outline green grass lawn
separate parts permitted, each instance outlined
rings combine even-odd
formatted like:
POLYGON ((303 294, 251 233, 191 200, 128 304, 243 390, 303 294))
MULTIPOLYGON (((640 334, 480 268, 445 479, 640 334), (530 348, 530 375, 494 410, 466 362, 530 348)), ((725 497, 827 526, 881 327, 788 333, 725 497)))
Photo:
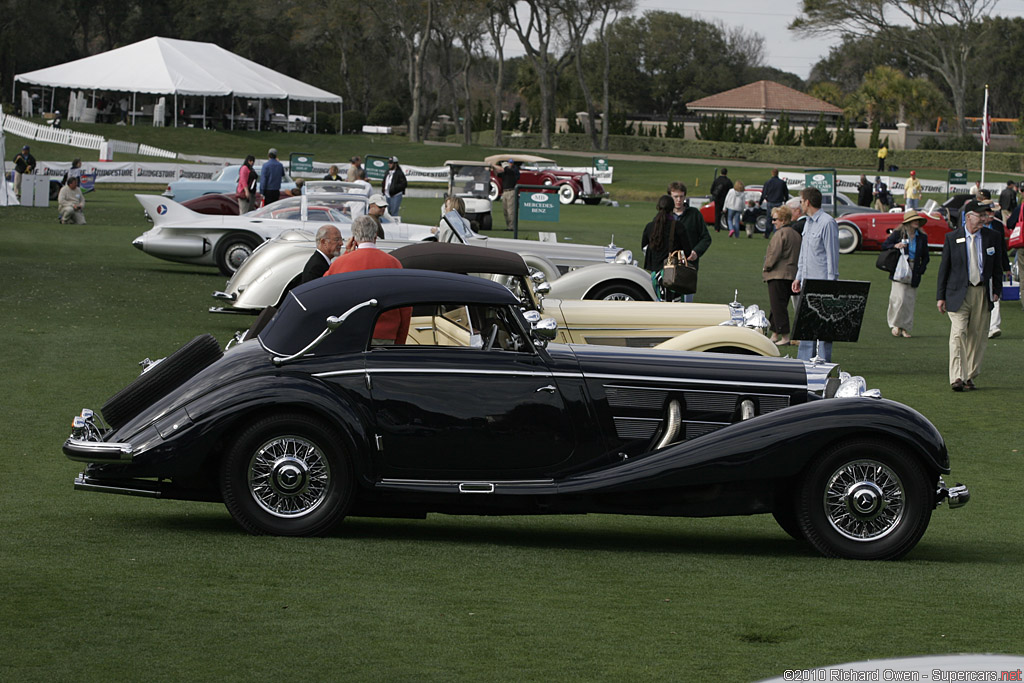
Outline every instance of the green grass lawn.
MULTIPOLYGON (((955 480, 969 483, 974 500, 962 510, 938 509, 920 545, 902 561, 885 564, 827 560, 783 533, 769 516, 710 519, 631 518, 600 515, 544 518, 431 517, 421 521, 349 519, 328 537, 313 539, 256 538, 241 533, 222 506, 74 492, 71 481, 81 467, 60 454, 73 414, 99 406, 138 373, 137 360, 162 357, 199 333, 212 332, 222 343, 249 319, 205 313, 225 279, 214 270, 162 262, 130 246, 147 225, 130 191, 103 188, 87 197, 88 226, 59 226, 53 209, 0 209, 0 303, 6 319, 0 331, 1 394, 0 583, 0 680, 132 679, 417 681, 476 680, 751 681, 793 669, 866 658, 961 652, 1024 653, 1024 592, 1021 587, 1024 525, 1018 501, 1024 431, 1020 419, 1024 314, 1016 301, 1003 307, 1003 337, 990 341, 977 393, 953 394, 946 379, 948 322, 933 306, 937 254, 921 286, 914 339, 894 339, 885 324, 888 284, 870 252, 841 257, 841 277, 872 281, 867 317, 858 344, 836 344, 834 359, 891 398, 911 405, 932 420, 948 440, 955 480)), ((767 309, 767 290, 759 277, 766 241, 713 234, 714 242, 702 264, 698 301, 757 303, 767 309)), ((624 201, 619 207, 564 206, 557 230, 560 239, 605 244, 611 238, 639 254, 639 234, 654 212, 651 202, 624 201)), ((436 221, 437 201, 408 199, 402 207, 406 220, 436 221)), ((660 187, 686 171, 648 163, 643 182, 660 187)), ((623 163, 627 179, 639 171, 623 163)))

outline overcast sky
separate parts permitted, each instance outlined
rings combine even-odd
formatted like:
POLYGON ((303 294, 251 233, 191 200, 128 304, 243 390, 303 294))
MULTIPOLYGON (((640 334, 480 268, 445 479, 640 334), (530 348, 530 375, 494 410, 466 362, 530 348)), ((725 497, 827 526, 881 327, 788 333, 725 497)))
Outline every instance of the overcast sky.
MULTIPOLYGON (((667 11, 709 21, 720 21, 726 25, 743 27, 746 31, 760 33, 765 39, 766 64, 795 74, 806 80, 814 63, 828 55, 829 47, 838 41, 833 37, 801 37, 786 28, 798 14, 802 5, 802 0, 729 0, 712 4, 704 0, 638 0, 636 14, 640 14, 647 10, 667 11)), ((997 6, 996 13, 1002 16, 1024 16, 1024 3, 1014 0, 1002 0, 997 6)), ((524 52, 513 33, 508 38, 508 55, 519 55, 524 52)))

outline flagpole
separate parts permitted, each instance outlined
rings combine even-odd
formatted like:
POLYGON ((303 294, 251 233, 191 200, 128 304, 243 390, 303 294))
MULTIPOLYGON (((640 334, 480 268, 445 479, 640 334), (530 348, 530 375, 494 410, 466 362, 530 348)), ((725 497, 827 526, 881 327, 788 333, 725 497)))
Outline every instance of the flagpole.
POLYGON ((986 157, 986 152, 990 137, 990 122, 987 111, 989 91, 987 83, 985 87, 984 110, 983 115, 982 138, 983 147, 982 154, 982 161, 980 187, 984 186, 985 179, 986 157))

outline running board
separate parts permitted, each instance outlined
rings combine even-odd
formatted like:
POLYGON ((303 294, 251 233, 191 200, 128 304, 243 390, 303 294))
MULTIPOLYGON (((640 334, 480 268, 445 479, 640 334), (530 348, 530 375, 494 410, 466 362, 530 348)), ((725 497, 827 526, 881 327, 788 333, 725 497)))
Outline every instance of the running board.
POLYGON ((75 490, 109 493, 114 494, 155 498, 161 497, 158 482, 134 482, 130 485, 108 482, 89 477, 84 472, 75 477, 74 484, 75 490), (151 484, 152 488, 147 487, 146 484, 151 484))

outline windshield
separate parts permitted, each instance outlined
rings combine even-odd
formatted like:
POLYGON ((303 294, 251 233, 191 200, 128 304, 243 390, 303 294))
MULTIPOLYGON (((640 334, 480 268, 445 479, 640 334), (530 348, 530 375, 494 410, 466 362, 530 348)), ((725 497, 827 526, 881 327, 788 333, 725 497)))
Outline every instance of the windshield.
POLYGON ((441 241, 453 243, 468 243, 474 235, 468 223, 458 212, 453 210, 448 212, 443 216, 441 241))
POLYGON ((353 218, 365 213, 366 197, 349 195, 331 195, 317 194, 312 197, 289 197, 267 205, 248 214, 247 217, 257 219, 294 220, 298 221, 302 219, 302 201, 307 199, 307 220, 314 222, 351 223, 353 218))
POLYGON ((490 171, 488 167, 477 165, 460 165, 450 164, 449 169, 449 192, 460 197, 488 198, 490 191, 490 171))

